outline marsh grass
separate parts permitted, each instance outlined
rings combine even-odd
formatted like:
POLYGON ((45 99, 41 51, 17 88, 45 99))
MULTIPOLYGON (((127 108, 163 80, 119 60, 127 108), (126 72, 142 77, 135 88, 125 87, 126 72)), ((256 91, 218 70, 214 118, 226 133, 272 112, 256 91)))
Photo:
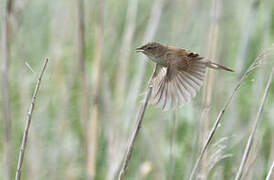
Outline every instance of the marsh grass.
POLYGON ((189 179, 192 180, 194 177, 196 172, 197 172, 199 164, 209 145, 220 123, 225 112, 230 105, 232 101, 233 97, 234 98, 240 87, 244 81, 252 71, 259 67, 271 52, 272 53, 273 48, 269 48, 264 50, 263 51, 253 62, 248 68, 237 83, 235 88, 233 89, 232 93, 228 98, 226 102, 221 110, 218 115, 212 127, 208 136, 196 161, 190 176, 189 179))
MULTIPOLYGON (((124 179, 145 179, 149 180, 180 179, 188 179, 195 162, 204 147, 205 155, 201 155, 202 163, 198 163, 193 179, 220 179, 229 180, 237 174, 251 127, 254 123, 252 120, 258 110, 269 67, 272 67, 273 58, 269 56, 271 50, 260 54, 260 50, 270 45, 274 38, 273 16, 274 8, 272 0, 212 1, 195 1, 191 0, 179 1, 156 0, 150 1, 140 0, 95 0, 91 1, 81 0, 36 1, 24 0, 7 0, 0 3, 1 49, 0 56, 1 72, 1 94, 2 112, 0 116, 0 143, 0 165, 3 169, 0 173, 0 179, 14 179, 18 160, 17 155, 25 125, 24 118, 32 96, 33 78, 42 63, 36 60, 46 56, 52 60, 45 76, 39 92, 39 103, 36 107, 32 116, 33 121, 29 132, 27 145, 21 170, 23 179, 77 179, 116 180, 125 158, 125 153, 136 127, 136 117, 143 98, 142 91, 146 92, 148 79, 151 74, 154 64, 142 55, 134 53, 136 48, 150 40, 192 50, 219 63, 236 70, 234 74, 221 71, 212 71, 208 82, 204 85, 205 97, 200 90, 197 96, 176 111, 176 127, 172 126, 171 112, 164 112, 153 106, 147 107, 141 130, 135 141, 124 179), (254 70, 261 65, 265 66, 256 73, 254 70), (259 54, 260 55, 253 66, 248 68, 259 54), (213 125, 215 130, 209 134, 213 125), (237 86, 241 77, 243 81, 237 86), (233 95, 232 101, 227 100, 233 95)), ((270 179, 274 153, 273 139, 274 93, 271 84, 261 118, 247 163, 243 168, 243 178, 264 179, 267 174, 270 179)))
POLYGON ((32 98, 28 113, 27 112, 27 117, 24 131, 21 146, 19 152, 19 156, 17 165, 16 176, 16 180, 20 180, 21 174, 21 168, 23 164, 25 150, 26 148, 28 137, 28 135, 31 123, 33 111, 34 111, 35 103, 42 79, 48 63, 48 58, 46 58, 40 74, 35 87, 32 98))

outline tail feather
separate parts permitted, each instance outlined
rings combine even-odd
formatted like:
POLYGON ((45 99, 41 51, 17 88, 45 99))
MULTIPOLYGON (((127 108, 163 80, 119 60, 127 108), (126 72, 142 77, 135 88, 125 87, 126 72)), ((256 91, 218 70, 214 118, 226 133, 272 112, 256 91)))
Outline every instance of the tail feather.
POLYGON ((229 68, 219 64, 211 62, 210 60, 207 64, 207 65, 209 68, 218 69, 222 69, 227 71, 234 72, 233 70, 229 68))

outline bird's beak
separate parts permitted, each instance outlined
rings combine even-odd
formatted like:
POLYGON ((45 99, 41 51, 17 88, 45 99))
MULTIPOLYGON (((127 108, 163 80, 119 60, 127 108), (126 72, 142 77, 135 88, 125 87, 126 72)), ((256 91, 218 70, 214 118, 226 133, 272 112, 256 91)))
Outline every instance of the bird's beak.
POLYGON ((142 47, 138 48, 137 47, 136 52, 144 52, 144 49, 143 51, 142 47))

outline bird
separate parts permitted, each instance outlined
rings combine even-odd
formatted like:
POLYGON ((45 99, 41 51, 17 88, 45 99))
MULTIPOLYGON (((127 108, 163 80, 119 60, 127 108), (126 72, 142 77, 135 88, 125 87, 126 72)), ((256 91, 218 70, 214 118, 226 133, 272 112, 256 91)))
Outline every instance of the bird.
POLYGON ((136 52, 140 52, 147 56, 151 60, 155 63, 154 71, 150 79, 149 84, 152 88, 151 100, 156 106, 161 107, 163 111, 174 109, 184 104, 189 101, 194 97, 200 89, 202 85, 205 78, 207 68, 229 71, 230 72, 234 72, 233 70, 227 67, 213 62, 195 52, 188 50, 167 45, 165 45, 155 42, 150 42, 136 49, 136 52))

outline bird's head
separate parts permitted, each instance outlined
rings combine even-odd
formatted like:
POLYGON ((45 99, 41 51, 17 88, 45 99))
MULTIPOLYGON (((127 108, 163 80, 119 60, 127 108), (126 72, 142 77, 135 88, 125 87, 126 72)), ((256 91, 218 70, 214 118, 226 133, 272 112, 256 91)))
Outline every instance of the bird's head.
POLYGON ((136 49, 136 52, 141 52, 149 57, 153 59, 156 58, 157 58, 163 54, 163 52, 165 52, 166 47, 163 45, 159 43, 153 42, 149 42, 151 43, 148 43, 136 49))

